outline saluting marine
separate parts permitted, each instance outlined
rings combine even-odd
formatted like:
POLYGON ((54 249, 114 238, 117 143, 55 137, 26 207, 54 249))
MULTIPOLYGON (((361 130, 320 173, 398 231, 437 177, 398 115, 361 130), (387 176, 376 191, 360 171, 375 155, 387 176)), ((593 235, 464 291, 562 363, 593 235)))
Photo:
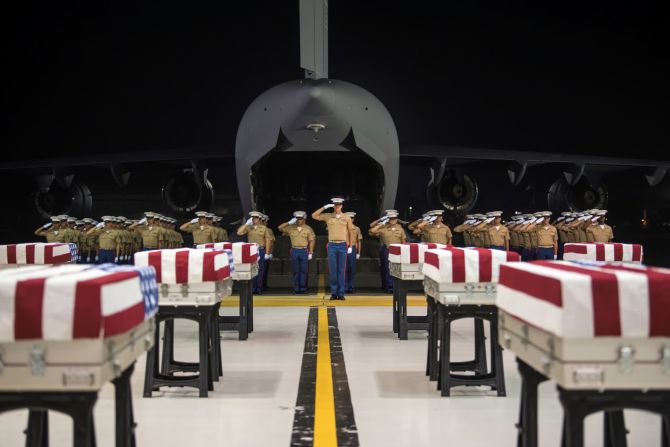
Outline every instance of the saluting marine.
POLYGON ((370 228, 369 233, 372 236, 379 237, 381 243, 379 252, 381 283, 382 289, 387 293, 393 293, 393 283, 390 274, 388 257, 390 244, 403 243, 407 241, 407 237, 405 231, 398 222, 398 212, 395 210, 387 210, 387 215, 372 223, 375 225, 370 228))
POLYGON ((502 211, 493 211, 487 213, 487 220, 494 218, 488 224, 487 230, 490 243, 489 248, 508 251, 510 248, 510 233, 507 227, 502 224, 502 211))
POLYGON ((345 293, 355 293, 355 288, 356 265, 358 258, 359 260, 362 250, 362 234, 360 228, 353 223, 356 215, 355 211, 344 213, 349 216, 352 222, 353 228, 353 237, 351 241, 351 249, 347 255, 347 261, 345 275, 345 293))
POLYGON ((247 235, 248 243, 256 243, 259 248, 259 257, 258 262, 259 270, 258 274, 253 281, 253 293, 258 294, 262 294, 262 283, 264 276, 264 271, 266 267, 266 261, 272 258, 266 252, 266 247, 271 245, 270 234, 267 228, 262 221, 262 213, 253 210, 249 214, 251 217, 237 229, 237 236, 247 235))
POLYGON ((443 221, 443 210, 434 210, 427 213, 426 214, 431 217, 418 223, 413 231, 414 235, 421 235, 422 242, 443 244, 448 245, 452 244, 453 235, 450 229, 443 221))
POLYGON ((340 197, 334 197, 329 204, 325 205, 312 213, 312 219, 326 223, 328 235, 328 241, 327 250, 330 280, 331 300, 344 300, 345 286, 346 258, 348 253, 351 253, 351 244, 355 237, 354 233, 353 224, 350 217, 343 213, 343 206, 344 198, 340 197), (333 213, 324 213, 325 209, 333 208, 333 213))
POLYGON ((305 224, 306 215, 306 211, 295 211, 292 218, 287 222, 281 224, 278 228, 282 235, 289 236, 291 243, 290 258, 293 277, 293 287, 294 293, 299 294, 306 293, 307 289, 308 269, 308 261, 312 259, 316 237, 314 231, 309 225, 305 224))
POLYGON ((227 231, 221 227, 222 218, 218 216, 214 215, 212 220, 212 224, 215 231, 215 236, 216 242, 227 242, 229 239, 227 231))
POLYGON ((197 217, 188 222, 180 226, 180 231, 192 234, 194 247, 200 244, 210 243, 215 242, 214 230, 211 226, 207 225, 207 212, 203 211, 197 211, 195 214, 197 217))
POLYGON ((98 223, 95 227, 87 231, 87 235, 94 235, 98 236, 99 251, 98 258, 98 263, 105 263, 118 262, 118 257, 119 253, 118 248, 121 243, 121 239, 119 233, 114 228, 114 222, 115 218, 112 216, 102 216, 102 222, 98 223))
POLYGON ((550 224, 551 211, 545 211, 535 214, 540 214, 540 220, 537 219, 527 227, 527 231, 536 234, 537 246, 535 256, 537 260, 548 260, 557 259, 558 251, 558 233, 555 227, 550 224))
POLYGON ((266 248, 266 262, 264 271, 264 275, 262 281, 262 290, 266 292, 268 285, 268 276, 270 268, 270 262, 273 258, 273 254, 276 238, 273 231, 269 225, 269 216, 263 213, 262 214, 261 218, 264 225, 266 226, 270 243, 266 248))
POLYGON ((612 227, 606 224, 605 225, 605 220, 607 212, 606 210, 595 210, 595 217, 591 218, 592 223, 586 230, 587 238, 588 242, 592 242, 607 243, 612 241, 614 237, 612 227))

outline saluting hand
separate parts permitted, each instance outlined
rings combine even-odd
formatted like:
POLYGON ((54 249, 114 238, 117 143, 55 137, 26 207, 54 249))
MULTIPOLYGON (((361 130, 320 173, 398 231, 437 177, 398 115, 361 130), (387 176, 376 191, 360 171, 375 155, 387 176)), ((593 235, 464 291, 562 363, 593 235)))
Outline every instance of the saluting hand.
POLYGON ((334 204, 329 204, 331 203, 324 205, 323 208, 326 209, 333 208, 334 206, 334 204))
POLYGON ((291 218, 288 222, 289 225, 293 225, 294 224, 297 222, 297 218, 296 217, 292 217, 294 218, 291 218))
POLYGON ((245 223, 246 226, 248 226, 252 225, 253 221, 253 218, 250 217, 245 223))

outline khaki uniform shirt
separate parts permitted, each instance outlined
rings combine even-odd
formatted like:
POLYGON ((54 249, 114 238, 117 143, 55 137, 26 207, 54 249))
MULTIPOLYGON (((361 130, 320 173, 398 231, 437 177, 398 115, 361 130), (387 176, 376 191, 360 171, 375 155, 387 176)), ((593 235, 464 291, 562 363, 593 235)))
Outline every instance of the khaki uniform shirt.
POLYGON ((463 232, 463 237, 465 246, 469 246, 473 245, 473 243, 470 232, 466 231, 463 232))
POLYGON ((518 247, 519 245, 519 237, 517 232, 513 230, 510 230, 508 229, 510 240, 510 246, 514 247, 518 247))
POLYGON ((99 246, 101 250, 115 250, 122 242, 121 236, 119 230, 107 230, 103 228, 97 229, 94 234, 98 235, 99 246))
POLYGON ((537 236, 537 247, 553 247, 554 243, 558 241, 558 235, 557 231, 555 227, 550 225, 545 226, 540 226, 536 227, 535 233, 537 236))
POLYGON ((354 241, 352 241, 352 246, 354 242, 358 248, 360 246, 359 242, 363 239, 361 231, 359 227, 355 225, 353 225, 354 231, 354 241))
POLYGON ((229 239, 228 234, 226 230, 220 227, 214 227, 215 231, 216 242, 227 242, 229 239))
POLYGON ((63 242, 63 241, 65 234, 64 230, 57 230, 49 229, 46 233, 46 241, 50 243, 57 242, 63 242))
POLYGON ((488 228, 488 234, 490 242, 490 245, 501 246, 506 246, 506 241, 510 241, 510 235, 509 231, 506 226, 500 225, 497 226, 493 225, 488 228))
POLYGON ((391 244, 403 243, 406 242, 407 238, 404 230, 399 224, 393 225, 387 223, 379 231, 378 235, 383 245, 388 246, 391 244))
POLYGON ((254 243, 258 244, 260 248, 265 248, 266 242, 266 236, 270 239, 268 229, 266 226, 261 224, 256 226, 247 226, 245 225, 242 229, 242 234, 248 234, 248 243, 254 243))
POLYGON ((421 233, 423 242, 432 243, 447 244, 448 240, 452 238, 452 233, 448 226, 444 224, 437 224, 431 223, 424 226, 421 233))
POLYGON ((96 251, 98 247, 98 235, 86 235, 87 243, 87 244, 89 251, 96 251))
POLYGON ((193 239, 194 244, 202 244, 215 242, 215 232, 213 227, 206 225, 202 226, 202 227, 198 224, 191 224, 185 228, 186 232, 192 233, 193 239))
POLYGON ((588 242, 604 242, 602 243, 610 242, 613 238, 613 233, 612 228, 608 225, 604 225, 599 224, 588 227, 586 231, 588 242))
POLYGON ((291 243, 292 248, 308 248, 310 242, 315 240, 315 234, 312 228, 308 225, 299 226, 294 224, 284 226, 282 232, 290 237, 291 243))
POLYGON ((162 242, 164 236, 163 229, 154 225, 150 226, 146 225, 140 225, 134 228, 141 235, 143 247, 151 249, 158 248, 159 246, 159 242, 162 242))
POLYGON ((350 243, 350 237, 353 238, 353 224, 350 217, 345 214, 336 215, 332 213, 323 213, 318 216, 318 220, 325 222, 327 227, 329 241, 345 241, 350 243))

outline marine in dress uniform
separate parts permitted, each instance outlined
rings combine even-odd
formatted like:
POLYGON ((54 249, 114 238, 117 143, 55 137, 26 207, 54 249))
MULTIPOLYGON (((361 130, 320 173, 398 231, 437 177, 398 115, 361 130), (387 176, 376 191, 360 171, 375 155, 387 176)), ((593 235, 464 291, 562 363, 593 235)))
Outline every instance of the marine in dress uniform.
POLYGON ((263 291, 267 291, 268 280, 268 276, 270 268, 270 262, 273 258, 273 252, 276 240, 273 230, 269 227, 269 216, 263 213, 262 214, 261 218, 264 225, 266 226, 269 237, 270 242, 266 249, 266 260, 264 272, 261 285, 263 291))
POLYGON ((453 233, 457 234, 461 234, 463 239, 463 246, 467 247, 468 246, 472 246, 472 243, 470 235, 467 230, 469 230, 472 226, 475 221, 472 214, 467 214, 464 219, 464 222, 457 226, 453 228, 453 233))
POLYGON ((443 210, 434 210, 427 213, 429 218, 418 223, 413 231, 414 235, 421 235, 421 242, 432 243, 436 243, 448 245, 452 245, 453 236, 450 229, 443 221, 443 210))
MULTIPOLYGON (((421 218, 417 219, 414 221, 408 224, 408 229, 411 233, 416 235, 415 231, 418 225, 432 217, 429 213, 424 213, 421 218)), ((423 239, 423 233, 419 233, 419 238, 421 242, 425 242, 423 239)))
POLYGON ((34 235, 41 237, 45 237, 47 242, 51 243, 54 242, 62 242, 63 237, 63 233, 61 230, 61 218, 58 216, 51 216, 51 222, 47 223, 35 230, 34 235))
POLYGON ((347 254, 347 262, 345 276, 345 293, 355 293, 355 287, 356 265, 362 251, 362 234, 360 228, 354 224, 353 225, 356 214, 355 212, 344 213, 349 216, 352 222, 354 232, 350 247, 351 249, 347 254))
POLYGON ((493 221, 489 222, 487 229, 490 244, 488 248, 508 251, 510 247, 510 234, 508 228, 502 224, 502 211, 493 211, 487 213, 487 220, 493 217, 493 221))
POLYGON ((536 259, 541 260, 548 260, 557 259, 558 251, 558 233, 555 227, 550 224, 551 211, 544 211, 539 213, 541 219, 538 223, 537 218, 534 223, 529 225, 529 231, 536 233, 537 242, 536 259))
POLYGON ((517 230, 517 226, 518 226, 523 216, 517 214, 512 216, 510 221, 506 225, 509 232, 510 244, 509 248, 510 250, 520 254, 521 250, 519 244, 519 234, 517 230))
POLYGON ((312 228, 305 223, 306 215, 306 211, 295 211, 292 218, 288 221, 279 225, 278 229, 282 235, 290 237, 291 245, 290 256, 293 279, 293 287, 294 293, 299 294, 306 293, 307 289, 308 269, 308 261, 312 259, 316 237, 312 228))
POLYGON ((142 251, 154 250, 164 248, 170 248, 164 239, 164 232, 157 222, 157 214, 150 211, 144 213, 145 217, 138 222, 131 225, 129 229, 136 231, 141 236, 142 242, 142 251))
POLYGON ((393 293, 393 283, 390 274, 388 256, 390 244, 399 243, 403 243, 407 241, 407 237, 405 231, 399 223, 397 218, 398 214, 396 210, 389 210, 387 216, 378 221, 369 231, 370 236, 379 237, 381 243, 379 252, 380 260, 380 269, 382 289, 387 293, 393 293))
POLYGON ((98 261, 100 263, 109 263, 118 261, 118 248, 121 243, 121 239, 117 230, 115 230, 115 218, 112 216, 102 216, 102 222, 98 223, 94 228, 88 230, 87 235, 97 235, 98 237, 99 250, 98 261))
POLYGON ((591 218, 592 224, 586 229, 587 238, 588 242, 593 242, 606 243, 611 242, 614 238, 612 227, 604 223, 607 212, 606 210, 597 210, 592 220, 591 218))
POLYGON ((346 259, 351 244, 354 239, 354 233, 353 224, 350 217, 342 211, 344 198, 340 197, 334 197, 329 204, 325 205, 312 213, 312 218, 315 220, 325 222, 327 227, 328 237, 327 253, 328 259, 330 282, 331 300, 344 300, 345 289, 346 259), (325 209, 333 208, 333 213, 324 213, 325 209))
POLYGON ((193 246, 197 246, 199 244, 211 243, 215 242, 214 230, 211 226, 207 225, 207 212, 203 211, 197 211, 195 214, 196 218, 180 226, 180 231, 193 234, 193 246))
POLYGON ((215 229, 216 235, 216 242, 227 242, 229 239, 228 235, 227 230, 221 227, 221 223, 222 219, 221 217, 215 215, 213 218, 213 225, 215 229))
POLYGON ((248 220, 238 228, 237 235, 242 236, 247 235, 248 243, 256 243, 259 248, 259 255, 258 262, 259 270, 258 274, 253 281, 253 293, 258 294, 262 294, 262 280, 267 260, 270 259, 266 253, 266 247, 270 245, 270 236, 266 226, 262 222, 262 213, 255 211, 250 211, 248 220))

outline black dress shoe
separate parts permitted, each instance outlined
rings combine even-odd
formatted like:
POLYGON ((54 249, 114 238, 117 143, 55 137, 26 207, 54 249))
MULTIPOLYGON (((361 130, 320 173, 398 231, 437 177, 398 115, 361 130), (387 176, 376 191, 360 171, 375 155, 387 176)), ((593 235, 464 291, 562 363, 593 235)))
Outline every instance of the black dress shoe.
POLYGON ((334 293, 332 296, 331 294, 330 300, 338 300, 338 298, 334 293))
POLYGON ((343 296, 338 296, 338 298, 336 299, 344 301, 345 299, 345 297, 343 296))

